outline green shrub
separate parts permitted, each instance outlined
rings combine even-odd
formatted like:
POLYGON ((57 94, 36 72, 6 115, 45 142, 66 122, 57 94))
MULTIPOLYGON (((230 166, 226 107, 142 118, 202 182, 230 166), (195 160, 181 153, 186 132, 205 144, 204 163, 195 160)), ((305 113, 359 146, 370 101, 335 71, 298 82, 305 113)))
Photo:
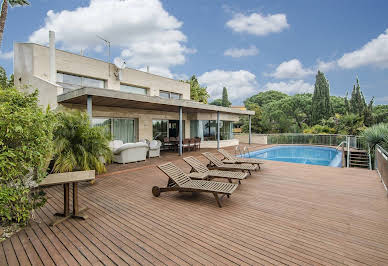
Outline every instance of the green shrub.
POLYGON ((110 137, 104 129, 100 127, 92 127, 87 113, 76 110, 64 110, 57 113, 58 124, 54 131, 55 153, 53 171, 56 172, 67 172, 81 170, 89 170, 94 169, 98 173, 102 173, 106 171, 104 162, 109 162, 113 156, 109 146, 110 137))
POLYGON ((372 149, 378 144, 386 148, 388 147, 388 123, 381 123, 376 125, 375 125, 364 130, 362 134, 362 135, 369 144, 372 149))
POLYGON ((55 121, 53 114, 48 110, 44 111, 38 106, 37 91, 31 94, 24 93, 19 91, 14 88, 8 88, 4 89, 0 88, 0 204, 0 220, 2 225, 5 226, 15 223, 26 224, 31 216, 31 212, 37 207, 41 206, 44 202, 43 194, 31 192, 32 187, 46 176, 47 165, 52 156, 52 133, 55 121))

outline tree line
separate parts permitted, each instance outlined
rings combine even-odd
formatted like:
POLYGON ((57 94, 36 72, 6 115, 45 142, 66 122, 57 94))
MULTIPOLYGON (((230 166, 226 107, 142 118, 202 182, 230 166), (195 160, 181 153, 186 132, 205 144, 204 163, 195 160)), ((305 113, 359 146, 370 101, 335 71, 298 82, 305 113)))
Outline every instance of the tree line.
MULTIPOLYGON (((290 95, 275 90, 261 92, 246 99, 243 103, 248 110, 256 111, 252 119, 252 131, 255 133, 309 133, 318 134, 322 133, 331 134, 346 134, 357 135, 366 128, 379 123, 388 123, 388 105, 374 105, 374 97, 367 104, 357 77, 349 98, 348 92, 344 97, 330 95, 330 86, 328 81, 323 72, 318 71, 314 87, 314 92, 290 95)), ((191 86, 191 99, 200 102, 207 103, 209 96, 205 87, 201 86, 194 75, 188 82, 191 86)), ((216 105, 230 107, 231 103, 228 99, 227 88, 223 87, 222 99, 217 99, 210 103, 216 105)), ((240 119, 237 125, 242 127, 244 132, 248 132, 248 120, 246 117, 240 119)))

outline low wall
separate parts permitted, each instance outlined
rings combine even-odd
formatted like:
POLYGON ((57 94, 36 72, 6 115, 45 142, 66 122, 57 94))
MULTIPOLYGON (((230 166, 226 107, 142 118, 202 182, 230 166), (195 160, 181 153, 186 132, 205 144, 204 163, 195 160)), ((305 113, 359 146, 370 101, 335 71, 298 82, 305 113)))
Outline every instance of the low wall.
MULTIPOLYGON (((263 135, 258 135, 252 134, 251 137, 251 143, 254 144, 268 144, 267 141, 267 136, 263 135)), ((234 138, 238 139, 241 143, 249 143, 249 135, 247 134, 234 134, 234 138)))
MULTIPOLYGON (((239 140, 237 139, 232 139, 230 140, 221 140, 220 143, 220 148, 222 148, 226 147, 239 145, 239 140)), ((202 141, 201 144, 201 148, 217 148, 217 141, 202 141)))
POLYGON ((381 178, 381 180, 387 191, 388 181, 388 153, 385 152, 381 147, 377 146, 376 149, 376 153, 375 151, 376 157, 375 156, 376 162, 376 169, 381 178))

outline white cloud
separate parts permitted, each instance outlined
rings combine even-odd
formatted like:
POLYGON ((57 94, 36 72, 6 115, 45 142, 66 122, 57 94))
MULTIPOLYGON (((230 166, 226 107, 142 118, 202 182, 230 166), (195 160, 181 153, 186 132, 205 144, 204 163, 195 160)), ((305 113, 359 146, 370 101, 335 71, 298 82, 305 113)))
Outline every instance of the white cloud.
POLYGON ((0 59, 4 59, 6 60, 13 59, 13 55, 14 55, 13 51, 7 52, 4 53, 0 51, 0 59))
POLYGON ((268 75, 279 79, 294 79, 303 78, 307 76, 315 74, 314 73, 313 69, 304 68, 300 61, 297 59, 292 59, 292 60, 281 63, 276 69, 273 73, 272 73, 268 75))
POLYGON ((287 94, 306 93, 312 93, 314 89, 313 85, 309 83, 307 83, 302 80, 292 80, 288 82, 276 82, 274 83, 270 82, 265 84, 263 88, 263 90, 267 91, 268 90, 274 90, 282 92, 287 94))
POLYGON ((233 18, 226 23, 228 27, 237 32, 244 32, 255 35, 262 36, 267 35, 270 33, 275 33, 280 32, 289 27, 289 24, 287 23, 287 19, 285 14, 280 14, 270 15, 270 14, 266 16, 258 13, 253 13, 250 15, 245 15, 240 13, 236 13, 233 18))
POLYGON ((337 66, 337 62, 335 61, 327 61, 329 62, 322 61, 318 59, 317 62, 317 67, 316 65, 317 70, 319 70, 323 72, 326 72, 336 68, 337 66))
POLYGON ((222 98, 222 92, 224 86, 228 89, 228 94, 229 100, 235 103, 238 102, 255 93, 258 87, 256 76, 250 72, 245 70, 234 71, 230 71, 220 70, 217 69, 212 71, 203 73, 198 79, 201 85, 207 86, 207 89, 212 99, 222 98))
POLYGON ((30 41, 44 44, 48 44, 48 31, 53 29, 56 33, 56 39, 64 49, 75 51, 90 49, 98 52, 103 50, 102 41, 97 35, 101 36, 110 41, 114 47, 123 49, 121 55, 126 61, 128 67, 141 68, 149 65, 151 69, 157 70, 161 74, 171 75, 169 68, 175 65, 184 64, 186 60, 185 55, 196 51, 185 47, 187 38, 180 30, 182 23, 168 13, 163 7, 160 0, 90 0, 90 4, 85 7, 80 7, 74 10, 66 10, 55 12, 51 10, 47 12, 47 16, 43 27, 32 33, 29 39, 30 41))
POLYGON ((224 53, 225 56, 230 56, 234 58, 237 58, 245 56, 254 56, 259 54, 259 49, 258 51, 257 47, 252 45, 248 48, 240 48, 242 49, 235 48, 227 49, 224 53))
POLYGON ((372 65, 383 68, 388 68, 388 28, 385 33, 381 34, 376 38, 372 40, 366 44, 360 49, 352 52, 344 54, 338 61, 338 65, 343 68, 348 69, 355 68, 363 66, 372 65))

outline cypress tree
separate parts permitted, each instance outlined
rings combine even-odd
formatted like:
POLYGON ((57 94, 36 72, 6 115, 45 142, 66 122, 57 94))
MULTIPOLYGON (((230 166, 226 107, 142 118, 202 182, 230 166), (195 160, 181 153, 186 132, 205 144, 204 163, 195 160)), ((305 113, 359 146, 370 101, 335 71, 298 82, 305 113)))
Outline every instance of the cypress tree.
POLYGON ((350 101, 350 110, 353 114, 362 115, 364 114, 366 108, 366 104, 365 99, 361 91, 359 83, 359 79, 357 77, 356 82, 357 83, 353 86, 352 95, 350 101))
POLYGON ((318 71, 317 76, 316 74, 316 79, 312 101, 312 121, 314 125, 319 123, 323 119, 328 119, 332 114, 332 109, 330 101, 330 90, 328 81, 325 77, 323 72, 318 71))
POLYGON ((228 95, 227 88, 225 87, 223 87, 222 100, 222 106, 226 107, 230 107, 231 106, 231 102, 228 99, 228 95))

